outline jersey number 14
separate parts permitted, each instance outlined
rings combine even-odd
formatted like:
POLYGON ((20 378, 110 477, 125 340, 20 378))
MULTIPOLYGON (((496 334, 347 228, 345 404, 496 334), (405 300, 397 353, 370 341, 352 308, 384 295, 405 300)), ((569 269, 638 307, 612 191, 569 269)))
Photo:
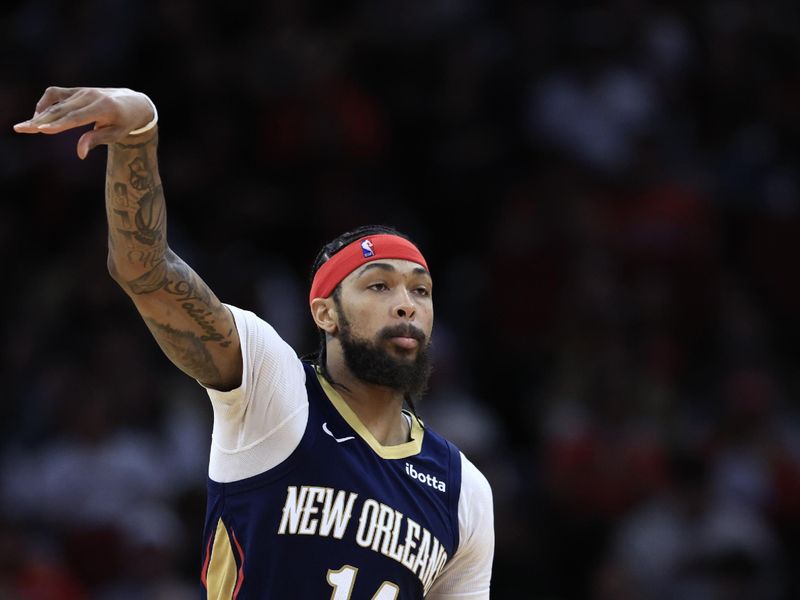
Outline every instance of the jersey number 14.
MULTIPOLYGON (((337 570, 329 569, 327 573, 327 581, 333 588, 333 592, 331 596, 331 600, 349 600, 355 583, 355 579, 359 569, 349 565, 345 565, 337 570)), ((373 595, 372 600, 396 600, 399 594, 399 589, 397 585, 390 582, 384 581, 381 585, 377 592, 373 595)))

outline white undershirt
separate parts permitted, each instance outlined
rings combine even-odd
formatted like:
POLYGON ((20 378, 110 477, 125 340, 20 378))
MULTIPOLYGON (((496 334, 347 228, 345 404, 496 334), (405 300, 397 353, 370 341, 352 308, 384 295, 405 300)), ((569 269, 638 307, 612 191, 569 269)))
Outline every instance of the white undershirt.
MULTIPOLYGON (((209 476, 212 480, 225 483, 244 479, 272 469, 290 456, 300 443, 308 420, 308 400, 303 365, 293 350, 270 325, 251 312, 227 305, 234 317, 240 339, 243 363, 242 383, 237 389, 224 392, 207 388, 215 414, 209 464, 209 476)), ((462 479, 458 510, 460 545, 434 583, 426 598, 435 600, 462 599, 479 600, 488 599, 494 546, 493 514, 491 489, 485 477, 462 453, 462 479)))

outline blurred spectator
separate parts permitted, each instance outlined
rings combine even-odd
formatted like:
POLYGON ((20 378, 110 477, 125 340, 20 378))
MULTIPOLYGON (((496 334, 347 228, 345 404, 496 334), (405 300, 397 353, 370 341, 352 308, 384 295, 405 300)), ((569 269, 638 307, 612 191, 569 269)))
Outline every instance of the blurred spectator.
MULTIPOLYGON (((85 0, 9 2, 2 10, 0 115, 8 126, 28 116, 46 85, 125 85, 149 93, 159 106, 162 172, 170 213, 170 240, 223 300, 262 313, 301 354, 314 351, 318 341, 303 300, 310 264, 319 245, 342 231, 369 221, 407 229, 427 252, 436 284, 435 372, 429 397, 418 406, 425 422, 454 439, 494 484, 497 531, 494 596, 564 599, 747 598, 787 600, 800 595, 800 499, 800 444, 794 352, 800 329, 800 283, 793 270, 800 230, 800 7, 784 0, 717 0, 695 3, 606 2, 588 6, 545 2, 276 0, 260 4, 85 0)), ((6 395, 0 411, 0 597, 27 599, 181 598, 196 589, 211 415, 203 389, 174 370, 106 271, 101 148, 78 162, 72 134, 50 138, 0 136, 0 177, 5 201, 0 233, 6 286, 0 344, 6 395)))
POLYGON ((706 465, 697 453, 677 452, 670 459, 671 487, 623 520, 616 535, 608 562, 598 575, 597 598, 638 598, 652 600, 679 598, 689 600, 715 598, 743 599, 750 598, 776 599, 781 597, 785 573, 776 541, 764 519, 755 510, 732 499, 716 497, 710 487, 706 465))

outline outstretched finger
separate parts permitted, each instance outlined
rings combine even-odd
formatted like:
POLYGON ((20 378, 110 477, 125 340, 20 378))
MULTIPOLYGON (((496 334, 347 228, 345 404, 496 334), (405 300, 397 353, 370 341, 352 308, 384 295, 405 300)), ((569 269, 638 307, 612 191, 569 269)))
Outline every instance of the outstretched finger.
POLYGON ((96 98, 88 94, 79 92, 72 95, 66 99, 51 105, 30 120, 30 122, 39 125, 53 122, 71 114, 78 110, 91 105, 96 102, 96 98))
POLYGON ((42 96, 36 104, 34 116, 35 117, 48 108, 57 102, 61 102, 74 95, 78 88, 68 88, 53 86, 47 88, 42 96))
POLYGON ((67 130, 96 122, 100 116, 95 105, 97 103, 92 103, 87 106, 71 110, 59 118, 48 122, 39 123, 35 125, 37 131, 41 133, 50 134, 60 133, 67 130))
POLYGON ((38 129, 42 125, 53 122, 93 103, 93 99, 85 94, 80 94, 79 90, 78 92, 68 96, 63 100, 50 105, 46 108, 36 114, 29 120, 13 125, 16 132, 23 133, 39 133, 45 131, 38 129))

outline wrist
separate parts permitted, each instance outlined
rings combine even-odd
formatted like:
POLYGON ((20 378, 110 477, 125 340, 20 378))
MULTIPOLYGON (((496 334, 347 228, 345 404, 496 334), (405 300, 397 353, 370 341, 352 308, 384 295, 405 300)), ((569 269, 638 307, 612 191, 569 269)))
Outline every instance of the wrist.
POLYGON ((129 134, 114 143, 112 146, 124 148, 141 147, 147 144, 154 143, 158 138, 158 126, 156 125, 147 131, 139 134, 129 134))
POLYGON ((155 105, 152 101, 148 96, 144 95, 145 98, 149 103, 153 113, 153 117, 151 121, 145 125, 129 132, 127 136, 137 136, 145 133, 154 129, 157 123, 158 119, 158 113, 155 105))

